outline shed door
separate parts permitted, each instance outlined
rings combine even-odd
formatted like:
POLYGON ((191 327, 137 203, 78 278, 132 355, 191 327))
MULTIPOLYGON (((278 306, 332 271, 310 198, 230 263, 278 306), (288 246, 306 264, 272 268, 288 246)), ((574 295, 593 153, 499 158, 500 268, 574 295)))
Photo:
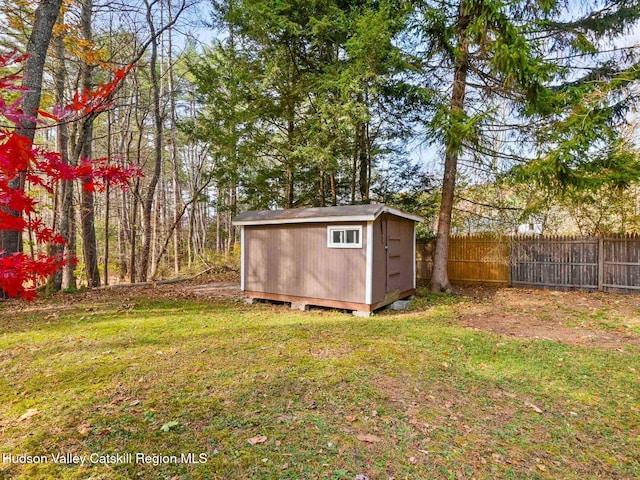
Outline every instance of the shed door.
POLYGON ((385 244, 386 256, 386 291, 400 290, 401 278, 401 233, 400 222, 395 216, 387 216, 385 232, 386 232, 385 244))

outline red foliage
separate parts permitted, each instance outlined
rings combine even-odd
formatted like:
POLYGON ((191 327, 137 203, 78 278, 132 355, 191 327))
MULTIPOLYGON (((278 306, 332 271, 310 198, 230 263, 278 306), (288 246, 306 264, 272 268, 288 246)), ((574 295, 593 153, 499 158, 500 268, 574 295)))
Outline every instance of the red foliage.
POLYGON ((15 253, 8 256, 0 257, 0 286, 7 296, 12 297, 20 297, 24 299, 31 300, 36 297, 35 288, 25 285, 38 283, 37 282, 52 275, 64 264, 62 259, 56 258, 46 255, 40 254, 33 258, 22 253, 15 253))
POLYGON ((133 67, 133 65, 128 66, 114 71, 114 77, 112 81, 108 83, 99 85, 91 91, 84 90, 81 92, 76 92, 69 104, 62 108, 56 108, 53 114, 47 114, 46 116, 57 120, 66 119, 66 120, 79 118, 108 109, 111 105, 111 96, 117 88, 119 84, 133 67))
MULTIPOLYGON (((23 188, 16 187, 21 178, 52 193, 57 182, 83 179, 84 189, 102 191, 107 184, 127 188, 130 178, 143 175, 137 166, 127 167, 111 164, 105 158, 97 160, 84 159, 76 166, 67 165, 61 159, 59 154, 36 147, 28 139, 17 134, 14 129, 0 126, 0 231, 31 231, 37 243, 64 244, 65 239, 47 226, 37 214, 37 202, 26 194, 23 188)), ((35 285, 53 274, 67 262, 74 259, 55 258, 47 255, 39 254, 33 258, 21 253, 8 253, 0 250, 0 291, 11 297, 18 297, 29 300, 35 298, 35 285)), ((114 79, 109 83, 100 85, 94 90, 75 94, 70 105, 56 108, 54 113, 38 112, 42 117, 59 121, 71 121, 106 109, 110 106, 111 96, 133 65, 114 72, 114 79)), ((0 78, 0 117, 15 125, 28 118, 21 110, 21 99, 8 103, 3 95, 8 91, 21 91, 20 78, 17 74, 0 78)), ((27 56, 14 54, 0 54, 0 68, 14 66, 24 61, 27 56)))

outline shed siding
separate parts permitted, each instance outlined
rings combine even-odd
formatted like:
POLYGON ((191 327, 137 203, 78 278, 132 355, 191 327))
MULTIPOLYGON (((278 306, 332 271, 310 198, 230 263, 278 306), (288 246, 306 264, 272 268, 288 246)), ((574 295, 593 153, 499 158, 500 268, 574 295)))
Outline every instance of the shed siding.
POLYGON ((386 225, 385 215, 381 215, 374 223, 373 228, 373 293, 372 299, 374 304, 380 302, 384 299, 386 292, 386 256, 385 247, 386 225))
POLYGON ((413 269, 414 256, 413 243, 413 236, 414 222, 393 215, 385 214, 378 218, 374 224, 374 253, 373 276, 373 304, 382 301, 387 293, 395 291, 404 292, 414 288, 413 269))
POLYGON ((415 222, 398 217, 393 217, 398 223, 398 233, 400 240, 397 245, 400 252, 400 257, 398 261, 398 267, 400 272, 397 278, 396 288, 402 292, 410 290, 414 288, 414 266, 415 262, 414 253, 414 240, 413 231, 415 227, 415 222))
POLYGON ((245 226, 245 289, 250 291, 352 302, 365 303, 366 235, 366 222, 331 223, 245 226), (327 225, 362 225, 363 247, 354 249, 327 248, 327 225))

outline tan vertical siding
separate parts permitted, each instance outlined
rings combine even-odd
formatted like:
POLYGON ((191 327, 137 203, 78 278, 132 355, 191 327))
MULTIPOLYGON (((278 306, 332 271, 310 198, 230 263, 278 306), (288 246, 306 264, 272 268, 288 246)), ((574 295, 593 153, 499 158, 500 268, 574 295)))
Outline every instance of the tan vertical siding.
POLYGON ((366 222, 337 222, 331 224, 319 223, 249 226, 245 226, 245 289, 251 291, 353 302, 365 303, 366 241, 366 222), (363 244, 362 248, 351 249, 327 248, 327 225, 362 225, 363 244))
POLYGON ((387 216, 387 291, 400 290, 402 281, 402 259, 403 255, 401 229, 401 222, 397 217, 387 216))
POLYGON ((414 222, 398 217, 393 217, 395 225, 395 234, 398 239, 394 243, 399 255, 396 261, 396 267, 399 272, 394 281, 394 287, 389 291, 397 289, 401 292, 413 289, 414 283, 414 247, 413 243, 414 241, 413 234, 414 222))
POLYGON ((388 292, 398 291, 402 292, 413 289, 413 234, 414 222, 393 215, 385 214, 378 218, 374 224, 373 300, 373 304, 382 301, 388 292), (385 245, 389 247, 385 251, 385 245))
POLYGON ((382 215, 374 222, 373 229, 373 288, 372 303, 376 303, 380 302, 384 299, 386 292, 386 253, 385 248, 386 226, 386 215, 382 215))

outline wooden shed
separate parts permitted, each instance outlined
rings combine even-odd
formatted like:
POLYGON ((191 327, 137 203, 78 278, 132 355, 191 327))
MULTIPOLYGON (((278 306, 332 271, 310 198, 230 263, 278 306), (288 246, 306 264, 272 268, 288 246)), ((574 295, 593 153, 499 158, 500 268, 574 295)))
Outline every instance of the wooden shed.
POLYGON ((245 212, 234 218, 234 224, 241 227, 241 287, 246 297, 291 302, 292 306, 305 310, 308 304, 353 310, 355 314, 365 315, 394 301, 412 296, 415 292, 415 225, 423 218, 380 204, 245 212))

